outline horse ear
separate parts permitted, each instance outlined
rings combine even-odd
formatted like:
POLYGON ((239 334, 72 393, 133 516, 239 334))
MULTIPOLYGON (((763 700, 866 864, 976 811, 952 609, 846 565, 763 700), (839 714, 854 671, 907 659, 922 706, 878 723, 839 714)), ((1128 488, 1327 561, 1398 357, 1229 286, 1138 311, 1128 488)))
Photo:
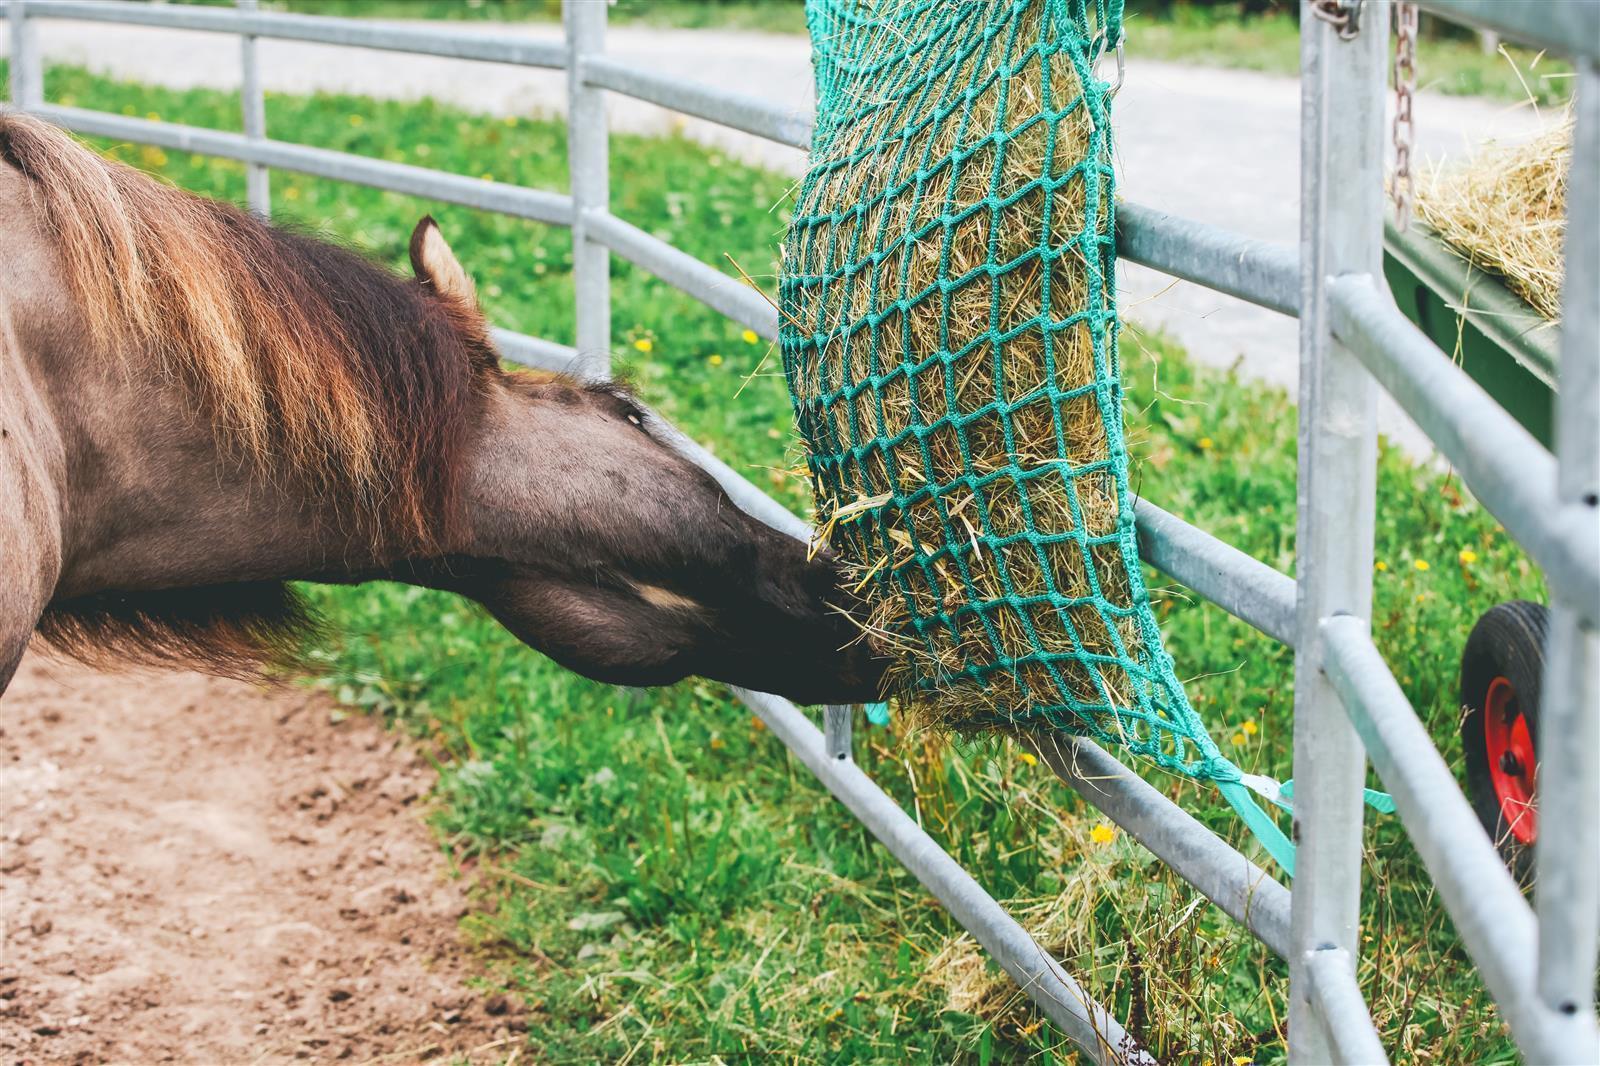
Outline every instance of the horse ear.
POLYGON ((458 299, 471 306, 477 302, 473 283, 460 264, 431 216, 424 216, 417 225, 411 237, 409 248, 410 260, 418 280, 429 285, 441 295, 458 299))

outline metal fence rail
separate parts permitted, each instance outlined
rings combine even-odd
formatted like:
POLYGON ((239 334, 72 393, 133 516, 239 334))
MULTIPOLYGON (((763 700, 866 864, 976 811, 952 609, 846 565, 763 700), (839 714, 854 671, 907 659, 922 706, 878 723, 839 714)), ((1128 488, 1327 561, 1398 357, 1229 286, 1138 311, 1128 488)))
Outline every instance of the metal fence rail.
MULTIPOLYGON (((1600 619, 1600 286, 1600 15, 1600 4, 1424 0, 1426 8, 1573 54, 1579 69, 1577 148, 1570 183, 1569 241, 1557 455, 1547 452, 1395 310, 1381 284, 1381 115, 1388 0, 1366 0, 1353 40, 1318 19, 1302 19, 1302 240, 1299 252, 1130 204, 1119 206, 1118 243, 1122 257, 1301 319, 1301 460, 1298 582, 1143 500, 1135 512, 1144 559, 1227 611, 1296 650, 1296 835, 1301 847, 1298 888, 1291 892, 1099 747, 1082 739, 1035 747, 1043 760, 1087 799, 1290 963, 1290 1058, 1295 1061, 1383 1062, 1384 1054, 1356 981, 1362 783, 1369 754, 1516 1039, 1533 1062, 1600 1062, 1593 998, 1600 898, 1600 659, 1595 631, 1600 619), (1554 601, 1545 685, 1538 912, 1527 905, 1369 636, 1377 384, 1383 385, 1438 444, 1476 494, 1547 571, 1554 601)), ((610 214, 605 92, 621 93, 801 149, 809 143, 811 120, 754 98, 637 70, 604 54, 605 4, 568 2, 564 43, 255 10, 254 0, 226 9, 67 0, 0 0, 10 21, 12 102, 77 131, 244 161, 252 209, 268 211, 268 168, 292 170, 572 228, 576 295, 575 347, 496 329, 501 354, 518 362, 593 377, 610 373, 610 254, 615 253, 768 338, 777 336, 777 311, 756 290, 610 214), (265 37, 567 70, 571 197, 267 139, 255 42, 265 37), (237 34, 242 44, 244 135, 47 104, 35 19, 66 18, 237 34)), ((1123 1029, 850 759, 850 714, 829 708, 824 734, 787 700, 735 689, 786 745, 939 898, 1056 1024, 1098 1063, 1152 1061, 1123 1029)), ((741 508, 792 536, 809 536, 806 524, 665 421, 655 428, 712 473, 741 508)))
POLYGON ((1300 300, 1299 260, 1293 248, 1246 237, 1200 222, 1189 220, 1129 203, 1118 205, 1116 215, 1118 256, 1289 316, 1299 315, 1300 300))
POLYGON ((119 138, 174 150, 199 153, 412 195, 551 224, 570 225, 573 211, 570 196, 463 176, 385 160, 240 134, 106 113, 74 107, 40 103, 28 107, 28 111, 83 134, 119 138))
POLYGON ((1498 403, 1401 313, 1387 293, 1379 291, 1367 276, 1346 275, 1328 285, 1333 333, 1421 426, 1483 504, 1542 566, 1552 586, 1561 588, 1589 625, 1600 623, 1600 540, 1595 537, 1594 510, 1580 501, 1565 503, 1557 494, 1556 459, 1498 403))
POLYGON ((590 87, 611 90, 802 150, 809 148, 812 132, 812 120, 806 116, 781 112, 758 98, 685 82, 666 76, 636 69, 618 60, 598 55, 584 57, 579 68, 583 84, 590 87))
POLYGON ((241 35, 544 68, 561 69, 567 65, 567 50, 557 43, 520 39, 512 36, 471 33, 434 27, 395 25, 370 20, 260 12, 196 6, 121 2, 107 3, 102 0, 7 0, 13 9, 21 8, 23 17, 44 17, 241 35))

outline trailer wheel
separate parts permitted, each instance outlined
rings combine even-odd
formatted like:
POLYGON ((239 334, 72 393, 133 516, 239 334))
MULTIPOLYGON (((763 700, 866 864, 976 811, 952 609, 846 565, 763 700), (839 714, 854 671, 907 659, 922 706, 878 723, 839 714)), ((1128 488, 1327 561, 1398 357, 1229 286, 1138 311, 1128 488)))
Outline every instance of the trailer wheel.
POLYGON ((1496 605, 1480 617, 1466 643, 1461 666, 1460 697, 1464 712, 1460 729, 1465 756, 1468 790, 1479 818, 1518 882, 1526 887, 1532 884, 1534 845, 1538 835, 1537 774, 1538 713, 1547 623, 1546 607, 1524 600, 1496 605))

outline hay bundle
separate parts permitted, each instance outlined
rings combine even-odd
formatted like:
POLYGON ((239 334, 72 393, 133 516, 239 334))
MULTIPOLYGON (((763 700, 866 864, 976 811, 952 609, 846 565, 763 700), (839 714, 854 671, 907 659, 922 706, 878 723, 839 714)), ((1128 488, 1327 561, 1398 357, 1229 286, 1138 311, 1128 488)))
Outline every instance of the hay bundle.
POLYGON ((1546 318, 1558 320, 1563 272, 1562 246, 1566 211, 1566 195, 1573 140, 1573 123, 1571 114, 1529 142, 1512 145, 1487 144, 1462 166, 1447 168, 1435 164, 1422 177, 1417 190, 1418 215, 1472 265, 1504 276, 1508 286, 1546 318))
MULTIPOLYGON (((1006 906, 1042 949, 1088 985, 1090 996, 1109 1004, 1162 1060, 1225 1063, 1242 1061, 1237 1055, 1252 1052, 1259 1038, 1228 1006, 1228 982, 1217 978, 1225 963, 1247 958, 1261 967, 1268 963, 1263 951, 1236 925, 1206 937, 1197 898, 1166 867, 1153 875, 1142 861, 1131 869, 1119 863, 1102 862, 1081 851, 1059 867, 1071 871, 1067 887, 1052 897, 1008 900, 1006 906)), ((1003 1041, 1035 1047, 1044 1017, 1033 1002, 990 958, 968 932, 948 938, 924 966, 924 982, 943 994, 943 1008, 980 1019, 1003 1041)))
POLYGON ((928 723, 965 732, 1004 724, 1051 725, 1118 741, 1192 774, 1215 751, 1190 711, 1161 646, 1138 567, 1117 376, 1109 93, 1091 72, 1094 35, 1084 4, 1053 0, 951 4, 898 0, 813 0, 809 8, 819 92, 818 127, 784 254, 782 347, 816 496, 819 530, 854 570, 876 638, 903 653, 892 682, 904 709, 928 723))

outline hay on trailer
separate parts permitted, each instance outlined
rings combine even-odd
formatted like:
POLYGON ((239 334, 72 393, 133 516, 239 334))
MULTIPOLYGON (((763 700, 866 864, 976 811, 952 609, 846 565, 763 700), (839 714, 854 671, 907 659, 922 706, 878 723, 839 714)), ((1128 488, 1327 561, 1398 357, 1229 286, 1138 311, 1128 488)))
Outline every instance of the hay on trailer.
POLYGON ((1573 141, 1573 122, 1570 115, 1527 143, 1485 145, 1461 166, 1431 165, 1421 176, 1417 190, 1417 208, 1420 218, 1471 265, 1502 276, 1511 289, 1549 320, 1559 319, 1563 268, 1562 252, 1568 179, 1573 141))

